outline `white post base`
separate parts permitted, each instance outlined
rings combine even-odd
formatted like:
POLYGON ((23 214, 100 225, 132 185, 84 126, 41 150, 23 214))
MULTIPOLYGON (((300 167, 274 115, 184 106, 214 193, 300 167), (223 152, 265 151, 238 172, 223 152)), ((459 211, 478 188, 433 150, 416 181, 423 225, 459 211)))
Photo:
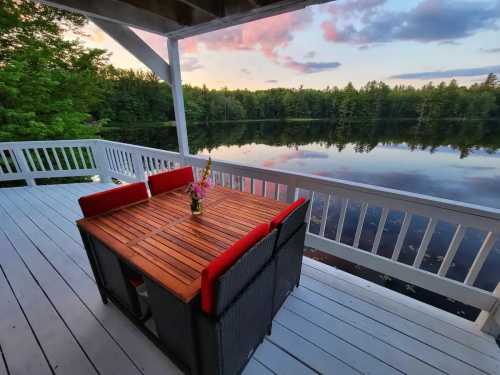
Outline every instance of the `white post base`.
POLYGON ((499 283, 492 294, 498 298, 497 302, 491 312, 482 311, 478 317, 475 322, 476 326, 483 332, 488 334, 496 338, 500 336, 500 283, 499 283))

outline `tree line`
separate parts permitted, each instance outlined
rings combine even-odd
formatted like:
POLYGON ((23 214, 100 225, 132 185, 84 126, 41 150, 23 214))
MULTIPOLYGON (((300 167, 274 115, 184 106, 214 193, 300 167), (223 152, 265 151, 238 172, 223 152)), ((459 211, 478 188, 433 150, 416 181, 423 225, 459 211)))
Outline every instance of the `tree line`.
MULTIPOLYGON (((94 136, 103 127, 131 127, 174 121, 173 103, 169 86, 149 72, 117 69, 109 64, 106 50, 84 48, 82 41, 63 38, 69 32, 79 34, 86 21, 84 17, 25 0, 3 0, 0 10, 0 140, 81 138, 94 136)), ((209 89, 205 87, 184 86, 186 117, 190 123, 203 123, 221 121, 275 119, 327 119, 342 123, 371 119, 415 119, 420 127, 439 119, 481 119, 500 118, 500 85, 496 76, 491 73, 485 81, 468 87, 458 85, 456 81, 435 85, 431 83, 421 88, 406 86, 391 87, 382 82, 370 82, 358 89, 349 83, 345 88, 329 87, 322 90, 300 88, 294 89, 281 88, 253 91, 247 90, 209 89)))

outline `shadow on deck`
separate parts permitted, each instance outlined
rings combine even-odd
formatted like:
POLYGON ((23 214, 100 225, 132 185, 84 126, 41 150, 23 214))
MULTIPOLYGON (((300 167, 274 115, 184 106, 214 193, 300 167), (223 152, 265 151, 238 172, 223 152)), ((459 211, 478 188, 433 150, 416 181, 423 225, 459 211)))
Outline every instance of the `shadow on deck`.
MULTIPOLYGON (((80 196, 109 188, 109 184, 88 183, 0 189, 0 353, 0 375, 9 374, 175 374, 181 371, 111 304, 103 306, 74 221, 82 216, 77 201, 80 196)), ((310 259, 304 259, 301 284, 288 299, 274 321, 272 333, 257 350, 244 374, 301 374, 305 373, 338 374, 500 374, 500 351, 493 338, 480 332, 468 321, 310 259)))

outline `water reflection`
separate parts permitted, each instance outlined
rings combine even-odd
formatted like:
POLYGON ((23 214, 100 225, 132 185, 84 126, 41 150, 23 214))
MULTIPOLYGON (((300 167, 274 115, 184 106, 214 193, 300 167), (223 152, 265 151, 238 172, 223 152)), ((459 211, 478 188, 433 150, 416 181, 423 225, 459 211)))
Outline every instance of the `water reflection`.
MULTIPOLYGON (((188 130, 191 153, 211 154, 213 158, 235 161, 260 166, 301 172, 342 179, 493 207, 500 208, 500 154, 496 152, 500 147, 500 124, 493 122, 442 122, 423 126, 410 122, 357 122, 340 124, 316 122, 261 122, 191 125, 188 130)), ((314 256, 348 271, 471 319, 477 314, 476 310, 391 278, 321 253, 309 252, 314 256)), ((104 138, 171 150, 178 149, 175 128, 151 128, 108 130, 103 133, 104 138)), ((484 237, 484 233, 468 229, 447 276, 458 281, 463 281, 484 237)), ((433 273, 438 271, 456 227, 450 224, 438 222, 421 267, 433 273)), ((427 218, 413 216, 399 260, 407 264, 413 263, 428 222, 427 218)), ((497 242, 476 282, 476 286, 492 291, 500 279, 500 243, 497 242)), ((379 254, 390 258, 403 220, 403 214, 390 211, 381 241, 379 254)), ((361 249, 371 251, 382 208, 369 206, 359 244, 361 249)), ((353 244, 361 204, 350 201, 341 240, 345 244, 353 244)), ((341 203, 334 198, 330 205, 325 230, 326 237, 335 238, 341 203)), ((319 195, 314 201, 310 231, 319 234, 321 215, 326 198, 319 195)))

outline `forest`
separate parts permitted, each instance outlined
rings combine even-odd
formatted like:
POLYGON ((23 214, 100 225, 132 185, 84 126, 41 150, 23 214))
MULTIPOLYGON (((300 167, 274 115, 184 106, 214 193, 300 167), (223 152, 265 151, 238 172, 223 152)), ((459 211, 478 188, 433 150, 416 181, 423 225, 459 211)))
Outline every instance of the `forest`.
MULTIPOLYGON (((55 9, 25 0, 3 0, 0 12, 0 141, 94 137, 106 127, 132 127, 156 125, 174 120, 170 87, 150 72, 118 69, 109 64, 107 51, 86 48, 81 41, 63 37, 70 32, 78 35, 87 21, 84 17, 55 9)), ((483 82, 467 87, 458 85, 456 81, 437 84, 430 83, 421 88, 406 86, 391 87, 383 82, 370 82, 359 89, 350 84, 343 88, 328 87, 322 90, 302 88, 281 88, 253 91, 246 90, 210 89, 203 87, 184 86, 186 116, 190 124, 226 121, 282 119, 326 119, 339 124, 378 119, 410 119, 409 126, 418 126, 421 132, 426 127, 435 126, 437 120, 483 120, 500 118, 500 85, 496 75, 490 74, 483 82)))
MULTIPOLYGON (((322 90, 300 88, 294 89, 282 88, 254 91, 244 90, 212 89, 188 86, 184 87, 186 114, 188 120, 194 122, 204 122, 236 120, 291 119, 329 119, 343 122, 357 120, 374 119, 416 119, 423 122, 439 119, 484 119, 500 117, 500 86, 495 74, 490 74, 484 82, 467 87, 458 85, 456 81, 435 85, 430 83, 419 89, 409 86, 399 86, 391 87, 383 82, 369 82, 358 90, 350 83, 345 88, 329 87, 322 90)), ((134 118, 139 123, 144 117, 144 112, 149 113, 148 121, 164 121, 172 119, 170 90, 150 74, 130 71, 121 71, 114 77, 111 91, 107 103, 103 103, 108 117, 112 123, 127 123, 126 119, 134 118), (120 108, 128 108, 121 114, 120 108), (138 109, 130 114, 130 108, 138 109), (161 111, 161 102, 166 104, 161 111)), ((105 117, 103 113, 98 113, 99 118, 105 117)))

